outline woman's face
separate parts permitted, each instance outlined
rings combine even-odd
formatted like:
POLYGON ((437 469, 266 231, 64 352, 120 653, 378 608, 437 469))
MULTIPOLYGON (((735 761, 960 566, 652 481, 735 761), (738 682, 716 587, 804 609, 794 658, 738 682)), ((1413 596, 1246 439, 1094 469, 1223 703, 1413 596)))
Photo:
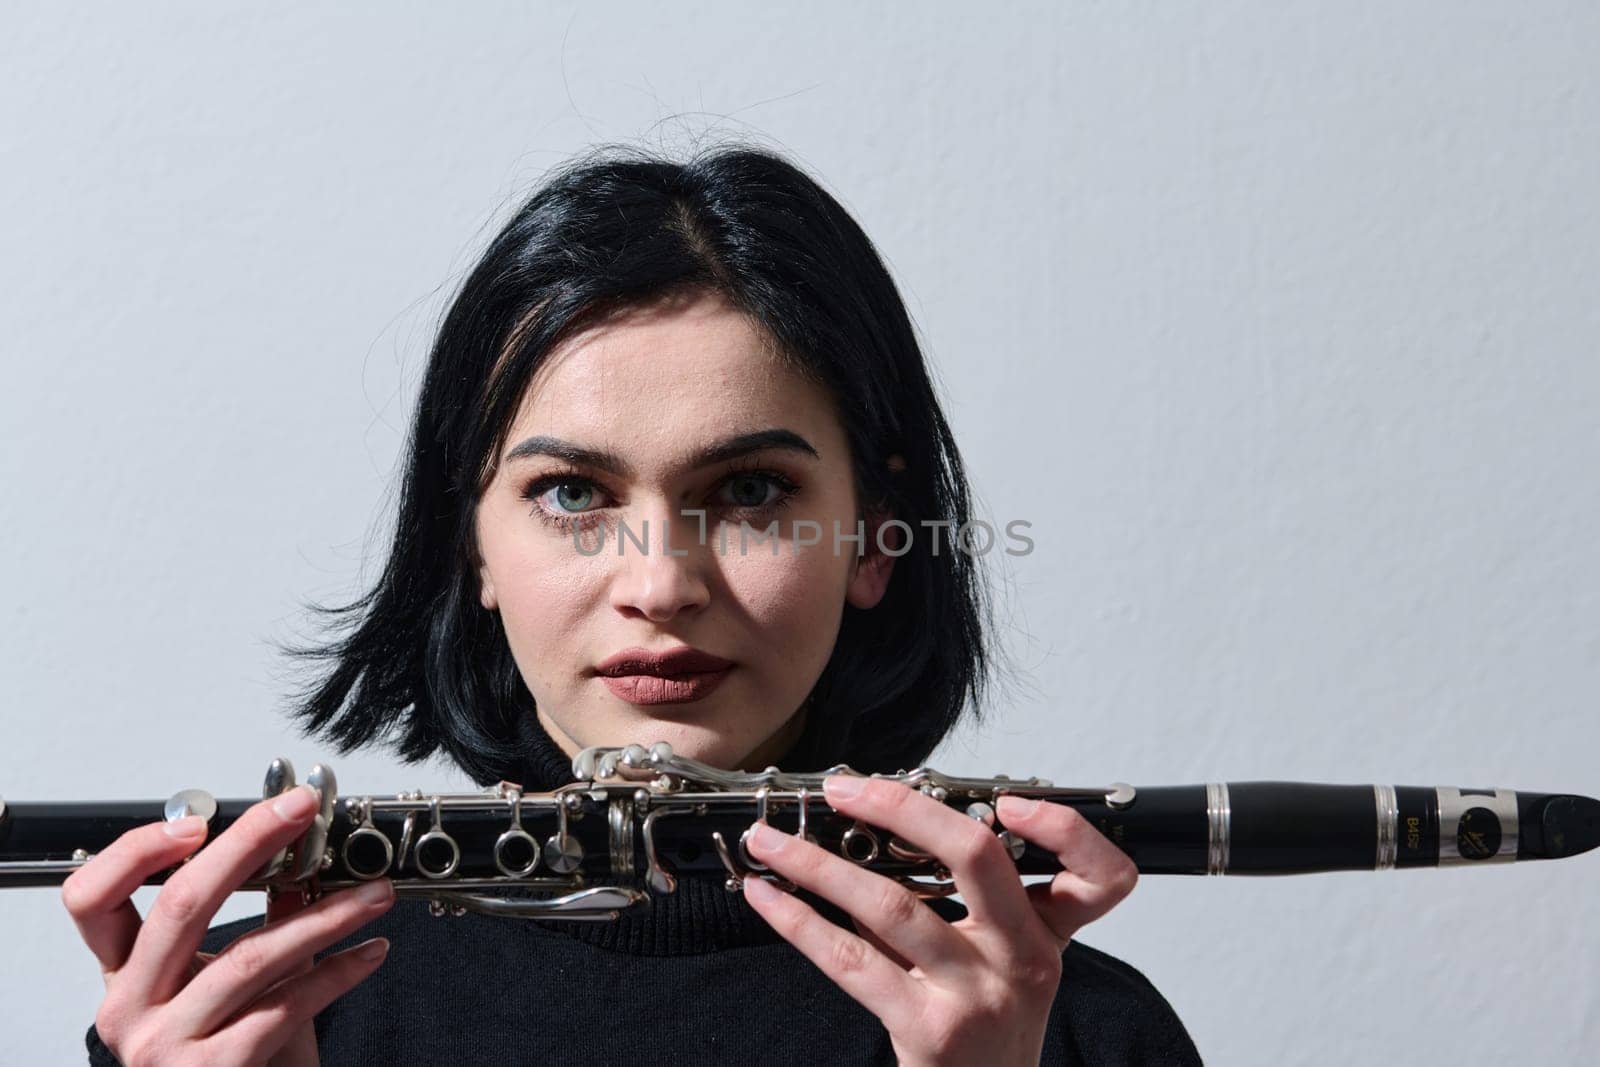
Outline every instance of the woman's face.
POLYGON ((781 759, 804 725, 798 710, 833 652, 845 603, 869 609, 883 597, 893 560, 876 548, 876 516, 867 516, 863 554, 857 556, 857 502, 846 435, 827 392, 781 364, 748 319, 719 296, 699 295, 635 311, 573 336, 553 350, 530 384, 477 511, 481 604, 500 613, 509 647, 549 734, 571 755, 584 746, 668 741, 677 752, 724 767, 756 768, 781 759), (653 654, 694 649, 732 663, 720 671, 701 664, 641 665, 628 650, 653 654))

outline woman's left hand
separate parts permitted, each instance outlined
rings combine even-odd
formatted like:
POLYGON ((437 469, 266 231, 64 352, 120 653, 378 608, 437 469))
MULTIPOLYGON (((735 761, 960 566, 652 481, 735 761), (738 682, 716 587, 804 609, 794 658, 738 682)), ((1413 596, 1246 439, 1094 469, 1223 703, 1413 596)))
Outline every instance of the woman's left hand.
POLYGON ((826 801, 837 811, 879 828, 930 853, 949 869, 969 911, 962 920, 949 924, 902 885, 791 834, 760 824, 746 847, 775 874, 834 903, 852 916, 862 937, 834 925, 801 900, 754 875, 744 878, 745 894, 762 917, 840 987, 884 1023, 901 1065, 980 1065, 992 1067, 1039 1064, 1047 1022, 1062 974, 1061 952, 1079 929, 1107 912, 1130 893, 1138 879, 1135 864, 1071 807, 1001 796, 996 811, 1006 828, 1057 855, 1065 869, 1048 883, 1024 886, 994 829, 898 782, 837 774, 825 778, 826 801))

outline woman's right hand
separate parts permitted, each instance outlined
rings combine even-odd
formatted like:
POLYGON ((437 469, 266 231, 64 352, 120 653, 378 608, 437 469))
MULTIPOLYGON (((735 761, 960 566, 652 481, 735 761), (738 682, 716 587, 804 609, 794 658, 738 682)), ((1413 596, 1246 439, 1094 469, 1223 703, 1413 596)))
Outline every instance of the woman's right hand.
POLYGON ((388 943, 379 937, 314 962, 313 955, 387 911, 394 901, 392 884, 385 878, 352 891, 331 892, 307 907, 298 894, 286 894, 269 906, 266 924, 241 936, 215 955, 198 952, 212 919, 225 898, 307 830, 318 807, 317 793, 307 785, 254 805, 164 883, 144 921, 129 897, 146 878, 191 856, 204 839, 205 822, 198 817, 137 827, 121 836, 63 882, 61 898, 88 947, 99 960, 107 992, 94 1020, 99 1036, 126 1067, 156 1064, 301 1065, 318 1063, 312 1020, 316 1014, 375 970, 386 954, 388 943))

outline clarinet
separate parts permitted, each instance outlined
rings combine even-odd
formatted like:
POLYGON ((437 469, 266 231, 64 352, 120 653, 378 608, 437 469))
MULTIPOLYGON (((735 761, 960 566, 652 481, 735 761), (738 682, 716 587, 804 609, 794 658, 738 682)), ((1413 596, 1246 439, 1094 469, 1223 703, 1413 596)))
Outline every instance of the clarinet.
MULTIPOLYGON (((585 748, 572 761, 576 781, 549 792, 527 792, 509 781, 480 792, 339 797, 332 769, 318 763, 306 778, 322 801, 308 831, 240 887, 317 895, 381 877, 392 878, 397 896, 427 899, 433 915, 481 914, 561 920, 612 920, 676 889, 679 878, 719 878, 737 893, 746 874, 779 880, 744 847, 754 823, 770 823, 905 885, 924 899, 958 892, 948 868, 914 844, 831 810, 821 791, 826 774, 859 774, 844 764, 816 773, 726 771, 674 753, 667 744, 585 748)), ((1600 846, 1600 801, 1586 796, 1475 789, 1262 781, 1151 787, 1060 788, 1041 778, 958 778, 924 767, 888 776, 993 828, 1021 877, 1060 872, 1058 857, 1007 830, 995 812, 998 796, 1011 795, 1071 806, 1133 859, 1143 874, 1257 875, 1478 865, 1572 856, 1600 846)), ((187 789, 158 801, 0 803, 0 888, 58 885, 119 835, 143 823, 201 815, 211 841, 256 801, 214 798, 203 790, 187 789)), ((272 798, 296 785, 292 765, 280 757, 268 768, 262 796, 272 798)), ((161 884, 179 867, 153 874, 144 884, 161 884)))

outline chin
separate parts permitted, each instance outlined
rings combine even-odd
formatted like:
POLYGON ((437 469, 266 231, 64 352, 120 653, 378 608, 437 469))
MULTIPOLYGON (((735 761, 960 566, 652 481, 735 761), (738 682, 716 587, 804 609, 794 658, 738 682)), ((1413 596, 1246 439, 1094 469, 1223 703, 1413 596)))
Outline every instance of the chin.
POLYGON ((766 734, 760 736, 736 735, 712 722, 658 718, 641 715, 631 723, 619 724, 613 735, 588 743, 616 747, 637 743, 647 748, 657 742, 665 742, 671 746, 675 754, 701 761, 722 769, 733 769, 751 752, 765 740, 766 734))
POLYGON ((662 741, 670 744, 675 754, 708 763, 725 770, 739 761, 755 744, 736 740, 706 724, 665 720, 657 720, 641 725, 635 732, 635 740, 648 748, 651 743, 662 741))
POLYGON ((638 705, 605 697, 568 716, 569 724, 556 723, 577 748, 598 746, 617 749, 635 743, 647 748, 658 741, 668 743, 676 754, 725 770, 743 767, 748 756, 767 747, 768 740, 785 728, 786 719, 769 720, 736 693, 717 694, 717 699, 674 704, 638 705))

